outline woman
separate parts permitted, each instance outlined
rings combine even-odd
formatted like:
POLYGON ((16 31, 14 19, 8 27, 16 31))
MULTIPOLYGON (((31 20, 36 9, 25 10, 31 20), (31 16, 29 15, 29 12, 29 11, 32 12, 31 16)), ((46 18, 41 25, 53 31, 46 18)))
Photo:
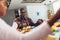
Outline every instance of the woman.
MULTIPOLYGON (((31 31, 25 34, 23 34, 19 32, 15 29, 6 24, 0 17, 0 40, 39 40, 44 37, 51 33, 53 31, 50 29, 53 24, 60 18, 60 8, 57 13, 52 19, 47 22, 44 22, 40 25, 35 28, 31 31)), ((6 13, 7 8, 6 1, 7 0, 0 0, 0 16, 4 16, 6 13)))

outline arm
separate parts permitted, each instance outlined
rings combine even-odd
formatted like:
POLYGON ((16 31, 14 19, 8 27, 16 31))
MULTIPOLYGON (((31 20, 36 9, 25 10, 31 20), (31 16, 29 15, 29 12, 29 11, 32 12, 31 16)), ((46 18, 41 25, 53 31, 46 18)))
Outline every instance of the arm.
POLYGON ((29 18, 28 17, 29 23, 29 25, 34 26, 35 26, 35 23, 29 18))
POLYGON ((37 26, 43 23, 43 20, 42 19, 38 19, 38 20, 35 24, 35 26, 37 26))
POLYGON ((42 24, 33 29, 29 32, 25 34, 23 39, 26 40, 41 40, 39 39, 43 38, 49 34, 53 33, 52 32, 52 30, 50 28, 49 24, 47 22, 43 22, 42 24))
POLYGON ((16 22, 18 26, 17 29, 22 29, 23 27, 22 22, 21 24, 22 19, 21 21, 19 16, 18 18, 16 18, 15 22, 16 22))
POLYGON ((60 17, 60 7, 59 9, 55 15, 48 21, 48 23, 50 26, 51 27, 60 17))
POLYGON ((21 24, 20 19, 18 16, 15 20, 15 21, 18 25, 21 24))

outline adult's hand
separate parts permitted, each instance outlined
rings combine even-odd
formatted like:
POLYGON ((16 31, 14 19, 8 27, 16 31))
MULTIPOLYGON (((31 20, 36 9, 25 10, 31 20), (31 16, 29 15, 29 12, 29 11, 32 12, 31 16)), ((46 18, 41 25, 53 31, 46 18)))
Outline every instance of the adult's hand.
POLYGON ((59 9, 56 13, 48 22, 48 23, 50 26, 51 27, 60 17, 60 7, 59 9))

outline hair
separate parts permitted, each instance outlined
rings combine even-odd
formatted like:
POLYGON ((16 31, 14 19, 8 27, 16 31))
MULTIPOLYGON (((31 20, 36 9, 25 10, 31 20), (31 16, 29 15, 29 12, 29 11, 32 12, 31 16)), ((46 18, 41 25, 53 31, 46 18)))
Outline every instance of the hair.
POLYGON ((25 13, 25 12, 24 8, 21 8, 20 11, 21 13, 25 13))
POLYGON ((24 8, 21 8, 20 11, 24 10, 24 8))

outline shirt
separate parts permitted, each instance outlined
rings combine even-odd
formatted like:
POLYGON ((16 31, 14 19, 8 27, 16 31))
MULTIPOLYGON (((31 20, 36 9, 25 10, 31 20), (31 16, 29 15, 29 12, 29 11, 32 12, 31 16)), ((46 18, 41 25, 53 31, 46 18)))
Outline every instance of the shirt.
POLYGON ((21 29, 24 27, 24 22, 26 26, 34 26, 35 25, 31 19, 25 16, 20 16, 16 18, 16 21, 21 23, 19 25, 18 23, 18 28, 21 29))
POLYGON ((0 40, 41 40, 39 39, 43 38, 49 34, 53 33, 52 32, 52 30, 50 28, 49 24, 46 22, 44 22, 40 25, 33 29, 29 32, 25 34, 23 34, 17 31, 15 28, 11 27, 7 24, 6 23, 4 20, 0 19, 0 40))

